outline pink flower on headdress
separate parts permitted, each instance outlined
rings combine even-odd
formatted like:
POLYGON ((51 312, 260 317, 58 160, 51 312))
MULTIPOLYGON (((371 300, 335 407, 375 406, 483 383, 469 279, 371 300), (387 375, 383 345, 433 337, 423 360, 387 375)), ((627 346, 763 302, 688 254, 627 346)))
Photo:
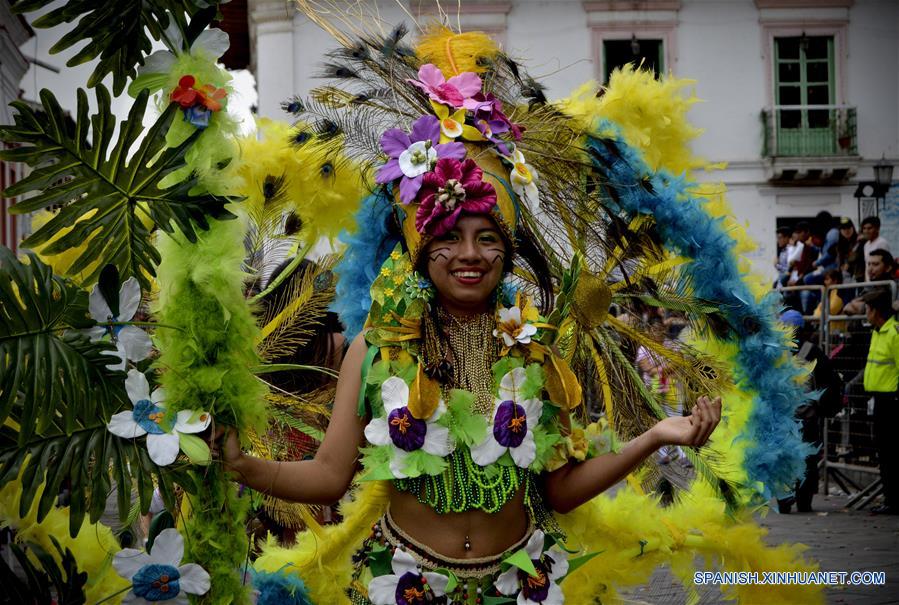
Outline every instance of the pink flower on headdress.
POLYGON ((490 212, 496 203, 497 195, 493 185, 482 180, 483 172, 472 159, 467 159, 463 162, 453 159, 440 159, 433 172, 425 173, 418 197, 421 203, 416 215, 416 228, 419 232, 437 236, 443 235, 452 229, 462 212, 470 214, 482 214, 490 212))
POLYGON ((455 142, 439 144, 441 132, 439 122, 435 116, 427 115, 415 120, 410 134, 396 128, 388 130, 382 134, 380 141, 381 147, 390 159, 377 170, 376 182, 380 184, 389 183, 401 178, 399 187, 401 203, 407 204, 414 200, 422 184, 422 175, 431 170, 436 162, 442 158, 463 159, 466 152, 463 144, 455 142))
POLYGON ((479 76, 472 72, 464 72, 446 80, 441 70, 432 64, 426 64, 421 66, 418 73, 419 80, 406 80, 410 83, 426 92, 432 100, 449 105, 455 108, 465 107, 470 110, 473 106, 471 98, 481 91, 482 82, 479 76))

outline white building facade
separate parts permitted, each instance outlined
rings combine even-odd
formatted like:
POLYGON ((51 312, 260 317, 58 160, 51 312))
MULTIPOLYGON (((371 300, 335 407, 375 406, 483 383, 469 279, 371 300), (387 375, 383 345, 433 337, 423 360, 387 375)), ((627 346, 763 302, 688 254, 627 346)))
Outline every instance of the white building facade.
MULTIPOLYGON (((522 59, 531 73, 547 85, 550 98, 564 97, 587 80, 604 81, 613 66, 638 58, 658 71, 696 80, 696 95, 705 101, 691 109, 691 120, 706 131, 693 147, 696 153, 714 162, 727 162, 727 169, 696 178, 721 180, 727 185, 734 214, 746 223, 759 248, 751 257, 757 272, 772 277, 776 227, 812 217, 822 210, 854 219, 876 212, 873 200, 854 198, 858 182, 873 180, 873 166, 883 158, 887 164, 899 164, 899 3, 895 0, 508 0, 504 1, 446 0, 440 5, 453 25, 490 32, 511 56, 522 59)), ((324 53, 335 46, 332 38, 282 0, 250 0, 248 7, 254 71, 257 78, 259 115, 284 119, 279 102, 296 94, 301 96, 320 83, 315 77, 324 53)), ((434 0, 371 0, 387 30, 401 20, 439 18, 440 9, 434 0)), ((884 223, 883 233, 899 252, 899 187, 892 188, 878 210, 884 223)))
MULTIPOLYGON (((13 15, 6 0, 0 0, 0 67, 0 124, 9 124, 13 122, 13 111, 8 104, 20 98, 20 83, 29 66, 28 60, 18 48, 33 36, 30 27, 21 19, 13 15)), ((27 231, 29 224, 23 217, 10 214, 9 209, 15 203, 14 199, 0 199, 0 244, 15 250, 27 231)), ((0 191, 13 184, 21 178, 23 169, 21 165, 0 161, 0 191)))

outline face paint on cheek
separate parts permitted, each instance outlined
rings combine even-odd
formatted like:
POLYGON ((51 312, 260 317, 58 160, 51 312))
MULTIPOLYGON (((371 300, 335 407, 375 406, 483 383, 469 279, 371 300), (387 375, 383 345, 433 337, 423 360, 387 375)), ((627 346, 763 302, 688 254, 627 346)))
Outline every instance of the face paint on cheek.
POLYGON ((493 254, 495 255, 491 261, 492 265, 500 264, 504 263, 505 259, 505 250, 501 248, 495 248, 488 250, 488 254, 493 254))
POLYGON ((441 248, 438 248, 430 251, 428 257, 430 261, 435 262, 440 259, 448 259, 448 255, 449 247, 445 247, 441 248))

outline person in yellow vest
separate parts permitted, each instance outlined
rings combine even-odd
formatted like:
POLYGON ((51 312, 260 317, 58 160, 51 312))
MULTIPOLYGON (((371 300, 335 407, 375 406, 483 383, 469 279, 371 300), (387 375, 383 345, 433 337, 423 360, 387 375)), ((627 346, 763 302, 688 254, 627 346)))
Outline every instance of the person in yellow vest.
POLYGON ((892 433, 899 419, 899 407, 897 403, 897 388, 899 384, 899 327, 892 309, 892 295, 889 289, 879 289, 863 296, 867 311, 867 317, 873 328, 872 336, 864 373, 864 388, 874 399, 874 418, 875 444, 878 450, 881 479, 883 484, 884 504, 871 510, 877 514, 899 514, 899 483, 897 475, 899 468, 899 444, 892 433))

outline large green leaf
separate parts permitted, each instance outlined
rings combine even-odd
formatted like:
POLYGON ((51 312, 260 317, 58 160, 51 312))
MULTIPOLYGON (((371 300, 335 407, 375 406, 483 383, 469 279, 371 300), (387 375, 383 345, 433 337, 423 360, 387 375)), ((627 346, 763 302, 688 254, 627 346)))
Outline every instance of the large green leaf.
MULTIPOLYGON (((117 97, 123 91, 127 80, 136 78, 138 65, 144 65, 144 56, 152 50, 152 39, 164 39, 165 30, 173 22, 183 32, 187 29, 186 18, 210 7, 212 14, 206 20, 206 25, 211 20, 220 1, 212 0, 70 0, 35 20, 32 25, 38 28, 47 28, 79 20, 76 26, 63 36, 51 49, 51 53, 60 52, 84 41, 88 41, 75 56, 68 60, 67 65, 72 67, 100 58, 88 82, 89 87, 97 86, 109 72, 113 75, 113 88, 117 97)), ((52 4, 56 0, 11 0, 11 6, 16 13, 28 13, 52 4)))
POLYGON ((76 417, 86 417, 117 408, 126 400, 123 373, 109 370, 106 366, 117 360, 106 353, 114 350, 109 344, 90 341, 85 332, 78 330, 94 324, 88 313, 88 295, 70 281, 53 274, 50 268, 32 254, 22 263, 8 248, 0 247, 0 425, 10 416, 20 425, 19 441, 22 445, 36 433, 40 434, 55 427, 64 432, 74 431, 76 417))
POLYGON ((38 605, 80 605, 86 602, 85 589, 87 574, 78 570, 77 563, 72 552, 67 547, 64 551, 55 538, 49 536, 60 562, 35 543, 26 543, 26 549, 14 543, 7 545, 15 559, 18 569, 14 570, 4 557, 0 557, 0 583, 3 587, 5 603, 26 603, 38 605), (26 552, 31 551, 31 558, 26 552))
POLYGON ((0 140, 19 146, 0 152, 0 160, 24 162, 33 167, 31 174, 2 192, 8 197, 34 192, 33 196, 11 207, 13 213, 28 213, 44 208, 62 206, 57 215, 25 240, 23 246, 40 246, 59 234, 61 228, 72 227, 69 231, 45 247, 42 252, 50 255, 81 247, 68 272, 73 275, 89 271, 84 282, 92 284, 105 264, 116 265, 123 279, 134 275, 146 289, 149 285, 147 274, 153 275, 160 258, 149 237, 153 225, 171 233, 177 227, 192 241, 196 241, 196 228, 208 229, 207 217, 222 219, 234 217, 224 208, 229 199, 207 194, 192 195, 191 190, 198 183, 194 175, 166 189, 159 189, 159 182, 171 172, 185 166, 184 156, 201 130, 174 148, 165 148, 165 136, 173 119, 183 119, 177 105, 171 104, 147 131, 143 132, 142 123, 148 100, 148 91, 141 92, 135 100, 127 119, 121 123, 117 140, 112 139, 116 120, 110 110, 110 93, 101 85, 96 88, 98 112, 89 118, 87 93, 79 88, 77 116, 73 129, 53 94, 47 90, 40 91, 44 111, 40 112, 21 102, 16 102, 15 125, 0 128, 0 140), (141 216, 149 217, 153 223, 149 229, 141 220, 141 216), (129 150, 138 147, 129 158, 129 150))
POLYGON ((151 461, 143 439, 129 440, 116 437, 106 429, 112 414, 132 407, 124 388, 124 373, 107 369, 107 365, 117 359, 106 354, 113 349, 109 344, 91 341, 81 329, 94 324, 88 315, 88 294, 68 280, 53 274, 50 268, 32 254, 23 263, 8 248, 0 247, 0 488, 21 475, 22 489, 20 515, 27 514, 43 485, 38 508, 38 520, 43 519, 56 502, 61 486, 67 481, 71 490, 70 530, 74 536, 88 511, 93 522, 99 520, 114 482, 121 516, 128 515, 133 487, 138 495, 142 512, 148 510, 156 480, 165 499, 172 503, 173 482, 184 473, 179 466, 160 468, 151 461))

